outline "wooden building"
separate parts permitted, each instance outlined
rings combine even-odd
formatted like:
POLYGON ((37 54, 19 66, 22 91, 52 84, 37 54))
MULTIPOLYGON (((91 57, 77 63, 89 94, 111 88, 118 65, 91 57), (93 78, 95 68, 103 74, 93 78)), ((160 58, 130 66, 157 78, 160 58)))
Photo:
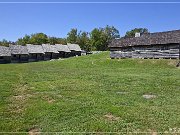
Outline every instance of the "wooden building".
POLYGON ((46 44, 42 44, 42 47, 45 54, 44 55, 44 60, 46 60, 57 59, 59 55, 59 53, 56 49, 54 45, 46 44))
POLYGON ((11 52, 9 48, 10 47, 0 46, 0 47, 0 63, 10 63, 11 61, 11 52))
POLYGON ((79 45, 77 44, 72 44, 68 43, 67 45, 69 49, 71 52, 71 56, 81 56, 81 49, 79 45))
POLYGON ((62 58, 66 58, 70 57, 71 51, 69 49, 67 45, 57 44, 55 44, 56 48, 59 53, 59 57, 62 58))
POLYGON ((58 59, 59 57, 59 53, 55 45, 51 45, 51 47, 53 51, 53 56, 52 54, 53 58, 52 56, 53 59, 58 59))
POLYGON ((29 61, 39 61, 44 60, 44 53, 43 49, 41 45, 35 45, 27 44, 27 48, 29 55, 29 61))
POLYGON ((125 38, 115 39, 109 44, 110 52, 110 57, 113 58, 150 58, 157 59, 161 58, 170 59, 175 59, 179 58, 180 42, 180 30, 175 30, 173 31, 161 32, 145 34, 139 35, 141 34, 136 34, 136 37, 129 38, 125 38))
POLYGON ((83 50, 81 52, 82 57, 83 55, 87 55, 87 51, 83 50))
POLYGON ((28 49, 27 51, 27 46, 15 45, 11 45, 9 46, 11 53, 11 62, 28 62, 29 56, 28 49))

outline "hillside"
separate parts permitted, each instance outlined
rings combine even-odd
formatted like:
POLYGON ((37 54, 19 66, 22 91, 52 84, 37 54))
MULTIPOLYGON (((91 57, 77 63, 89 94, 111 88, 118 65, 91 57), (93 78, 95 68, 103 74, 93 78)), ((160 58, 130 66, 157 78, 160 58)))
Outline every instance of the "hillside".
POLYGON ((0 132, 27 132, 31 131, 48 132, 135 132, 162 132, 169 131, 173 128, 180 128, 180 69, 175 67, 177 60, 167 60, 117 59, 109 60, 109 52, 104 52, 106 53, 70 58, 64 60, 28 63, 22 64, 0 64, 0 132))

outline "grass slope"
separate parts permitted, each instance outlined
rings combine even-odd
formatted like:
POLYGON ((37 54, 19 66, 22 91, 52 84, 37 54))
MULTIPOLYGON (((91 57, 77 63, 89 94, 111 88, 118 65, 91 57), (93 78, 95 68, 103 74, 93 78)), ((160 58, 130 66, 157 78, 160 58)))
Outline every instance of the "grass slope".
POLYGON ((105 53, 75 58, 71 58, 60 61, 54 61, 20 64, 10 64, 0 65, 0 132, 16 132, 20 131, 25 132, 31 130, 46 132, 49 131, 55 132, 57 131, 80 132, 84 131, 89 132, 125 132, 129 131, 150 132, 162 132, 169 131, 169 128, 180 128, 180 70, 175 67, 176 60, 155 60, 127 59, 113 60, 109 59, 109 53, 105 51, 105 53), (147 99, 143 98, 143 94, 153 94, 157 97, 153 99, 147 99))

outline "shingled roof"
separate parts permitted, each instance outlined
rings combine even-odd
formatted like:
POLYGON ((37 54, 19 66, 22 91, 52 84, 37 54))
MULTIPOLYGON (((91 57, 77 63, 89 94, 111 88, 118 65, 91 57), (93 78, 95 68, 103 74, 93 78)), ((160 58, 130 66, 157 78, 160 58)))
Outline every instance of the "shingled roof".
POLYGON ((55 45, 51 45, 53 52, 54 53, 59 53, 55 45))
POLYGON ((109 45, 109 47, 124 47, 131 46, 148 45, 152 45, 165 44, 176 43, 180 43, 180 30, 176 30, 172 31, 160 32, 155 33, 143 34, 143 35, 139 37, 127 38, 114 39, 109 45))
POLYGON ((42 49, 43 47, 44 52, 57 53, 59 53, 56 48, 55 45, 46 44, 42 44, 42 49))
POLYGON ((77 44, 72 44, 68 43, 67 45, 70 50, 73 51, 81 51, 81 49, 79 45, 77 44))
POLYGON ((0 46, 0 56, 11 56, 11 52, 9 48, 10 47, 0 46))
POLYGON ((27 49, 29 53, 33 54, 37 53, 36 54, 38 53, 41 54, 44 54, 44 49, 43 51, 42 45, 35 45, 27 44, 27 49))
POLYGON ((27 46, 15 45, 10 45, 9 48, 10 48, 11 54, 29 54, 27 48, 27 46))
POLYGON ((66 52, 71 52, 68 47, 67 45, 57 44, 55 44, 57 51, 61 52, 59 51, 66 52))

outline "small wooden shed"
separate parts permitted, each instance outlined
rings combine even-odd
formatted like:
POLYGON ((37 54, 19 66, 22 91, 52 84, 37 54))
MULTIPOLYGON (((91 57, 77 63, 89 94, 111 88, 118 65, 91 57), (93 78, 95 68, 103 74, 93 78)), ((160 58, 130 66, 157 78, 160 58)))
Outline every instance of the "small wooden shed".
POLYGON ((67 45, 57 44, 55 44, 55 46, 57 50, 59 53, 59 57, 62 58, 66 58, 70 57, 71 52, 68 47, 67 45))
POLYGON ((43 45, 37 45, 27 44, 27 48, 29 55, 29 61, 39 61, 44 60, 44 52, 42 46, 43 45))
POLYGON ((28 49, 27 51, 27 46, 15 45, 11 45, 9 46, 11 53, 11 62, 28 62, 29 56, 28 49))
POLYGON ((68 43, 67 45, 69 49, 71 52, 71 56, 81 56, 81 49, 79 45, 77 44, 72 44, 68 43))
POLYGON ((59 57, 59 53, 56 48, 55 45, 46 44, 42 44, 42 47, 45 54, 44 55, 44 60, 57 59, 59 57))
POLYGON ((0 63, 10 63, 11 61, 11 52, 9 48, 10 47, 0 46, 0 47, 0 63))

